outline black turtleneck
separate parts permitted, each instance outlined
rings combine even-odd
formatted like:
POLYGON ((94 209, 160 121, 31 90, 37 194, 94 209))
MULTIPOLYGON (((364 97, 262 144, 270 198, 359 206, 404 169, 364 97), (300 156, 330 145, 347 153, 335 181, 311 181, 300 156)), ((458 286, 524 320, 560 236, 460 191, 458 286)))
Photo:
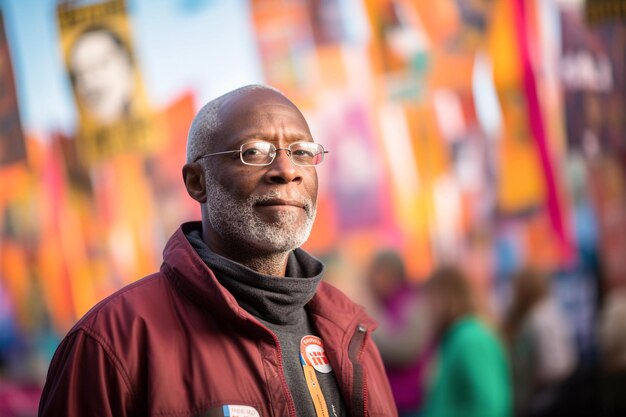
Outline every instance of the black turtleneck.
MULTIPOLYGON (((285 277, 278 277, 261 274, 245 266, 212 252, 203 240, 200 230, 195 229, 186 234, 188 239, 201 258, 211 269, 220 283, 234 296, 240 306, 268 327, 277 337, 282 355, 284 373, 299 416, 315 416, 315 410, 306 383, 300 359, 300 341, 304 336, 316 334, 308 319, 305 306, 313 297, 322 278, 324 268, 321 262, 300 249, 296 249, 289 254, 285 277)), ((333 372, 327 374, 317 373, 318 380, 322 388, 331 416, 346 416, 343 400, 333 372)))

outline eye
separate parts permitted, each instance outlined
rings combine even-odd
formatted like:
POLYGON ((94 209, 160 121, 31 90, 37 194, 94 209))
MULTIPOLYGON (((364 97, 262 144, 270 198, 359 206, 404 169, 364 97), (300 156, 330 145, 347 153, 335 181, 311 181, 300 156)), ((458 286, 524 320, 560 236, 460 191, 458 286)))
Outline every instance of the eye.
POLYGON ((248 148, 242 151, 242 156, 245 157, 252 157, 260 155, 264 153, 259 149, 254 147, 250 148, 248 148))
POLYGON ((314 153, 309 150, 300 148, 296 149, 292 152, 294 156, 300 157, 309 158, 314 156, 314 153))
POLYGON ((300 160, 310 160, 314 158, 324 150, 317 144, 310 142, 299 142, 295 143, 290 147, 292 151, 292 155, 300 160))
POLYGON ((252 142, 244 145, 241 151, 241 158, 244 163, 251 165, 266 165, 272 160, 273 156, 272 153, 276 150, 270 143, 262 142, 252 142))

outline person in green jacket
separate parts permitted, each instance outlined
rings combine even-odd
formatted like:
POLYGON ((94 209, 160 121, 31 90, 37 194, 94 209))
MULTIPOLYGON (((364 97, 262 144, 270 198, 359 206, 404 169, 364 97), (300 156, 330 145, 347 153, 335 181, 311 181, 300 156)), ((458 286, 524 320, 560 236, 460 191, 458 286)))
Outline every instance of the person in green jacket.
POLYGON ((440 338, 438 352, 438 360, 427 396, 422 417, 508 417, 512 415, 512 392, 509 368, 504 349, 499 339, 476 314, 467 277, 458 268, 447 266, 439 268, 425 284, 425 293, 432 310, 433 316, 440 338))

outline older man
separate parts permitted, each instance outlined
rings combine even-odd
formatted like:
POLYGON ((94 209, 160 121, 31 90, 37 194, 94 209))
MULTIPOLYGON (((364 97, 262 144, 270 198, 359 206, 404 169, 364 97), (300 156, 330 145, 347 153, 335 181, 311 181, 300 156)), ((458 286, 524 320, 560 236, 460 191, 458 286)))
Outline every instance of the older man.
POLYGON ((307 239, 315 216, 317 189, 316 165, 322 162, 326 150, 313 140, 306 121, 294 104, 276 90, 261 86, 246 86, 213 100, 201 109, 191 126, 183 175, 188 194, 201 204, 202 222, 185 223, 170 239, 164 251, 164 261, 160 271, 125 288, 98 304, 67 334, 52 361, 40 405, 40 416, 119 416, 142 415, 187 416, 397 416, 396 410, 380 357, 369 335, 376 325, 361 308, 336 289, 321 281, 324 265, 298 247, 307 239))

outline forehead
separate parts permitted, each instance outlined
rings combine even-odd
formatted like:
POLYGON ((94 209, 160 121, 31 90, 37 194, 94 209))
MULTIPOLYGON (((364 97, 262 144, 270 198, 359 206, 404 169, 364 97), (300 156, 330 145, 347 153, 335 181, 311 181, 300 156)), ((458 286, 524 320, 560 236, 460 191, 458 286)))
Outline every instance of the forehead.
POLYGON ((271 90, 254 90, 226 99, 220 107, 219 114, 221 124, 219 142, 215 146, 230 145, 238 145, 250 139, 260 139, 270 141, 279 141, 283 140, 289 142, 300 140, 312 141, 312 139, 308 125, 301 113, 290 101, 278 93, 271 90))
POLYGON ((71 54, 72 58, 76 59, 85 58, 96 55, 115 49, 115 42, 110 34, 103 31, 96 31, 92 32, 88 32, 81 35, 76 41, 72 49, 71 54))
POLYGON ((108 33, 104 32, 91 32, 83 35, 76 43, 70 52, 69 59, 69 65, 73 73, 80 73, 105 67, 107 64, 112 65, 117 65, 121 64, 129 66, 129 63, 122 49, 108 33))

